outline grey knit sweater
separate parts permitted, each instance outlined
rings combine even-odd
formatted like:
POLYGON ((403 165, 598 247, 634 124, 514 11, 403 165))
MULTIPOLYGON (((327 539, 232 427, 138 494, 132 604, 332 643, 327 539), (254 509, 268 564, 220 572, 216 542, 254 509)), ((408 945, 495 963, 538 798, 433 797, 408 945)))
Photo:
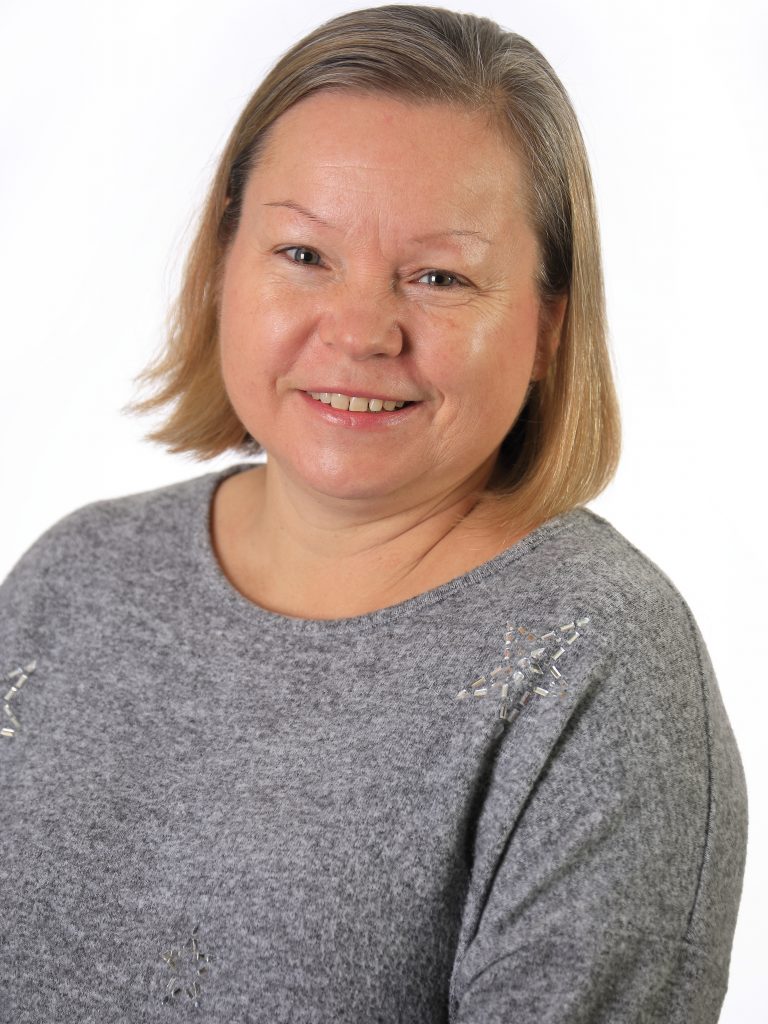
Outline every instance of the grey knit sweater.
POLYGON ((552 519, 490 562, 425 594, 371 614, 336 620, 302 620, 265 611, 241 596, 221 572, 210 541, 210 502, 217 483, 247 463, 153 491, 87 505, 54 524, 21 558, 0 589, 0 1020, 5 1024, 198 1020, 207 1024, 271 1024, 315 1022, 450 1024, 706 1024, 717 1020, 724 994, 745 858, 746 798, 742 767, 704 642, 689 609, 669 579, 604 519, 584 507, 552 519))

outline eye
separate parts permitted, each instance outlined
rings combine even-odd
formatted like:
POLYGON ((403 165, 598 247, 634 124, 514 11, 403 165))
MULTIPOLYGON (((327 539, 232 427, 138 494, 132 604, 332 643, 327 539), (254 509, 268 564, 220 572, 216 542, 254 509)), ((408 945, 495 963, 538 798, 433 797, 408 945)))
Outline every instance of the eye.
POLYGON ((309 265, 318 265, 321 261, 319 254, 315 250, 302 246, 292 246, 279 251, 286 255, 292 262, 309 265))
POLYGON ((463 285, 463 282, 457 276, 441 270, 429 270, 422 275, 418 280, 419 283, 423 282, 429 285, 441 288, 447 288, 453 285, 463 285))

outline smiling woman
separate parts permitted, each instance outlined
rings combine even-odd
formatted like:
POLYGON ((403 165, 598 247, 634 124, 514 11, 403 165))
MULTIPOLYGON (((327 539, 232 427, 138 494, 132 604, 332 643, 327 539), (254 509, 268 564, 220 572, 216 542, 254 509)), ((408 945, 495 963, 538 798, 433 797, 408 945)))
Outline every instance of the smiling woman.
MULTIPOLYGON (((238 491, 222 486, 216 501, 221 507, 229 496, 251 509, 259 491, 281 494, 280 521, 311 506, 341 523, 366 527, 366 546, 385 521, 390 554, 375 579, 357 575, 358 557, 340 599, 329 602, 325 580, 328 566, 291 541, 284 551, 244 538, 241 550, 226 550, 231 529, 214 529, 230 579, 255 602, 283 613, 321 618, 363 613, 408 598, 465 572, 478 563, 479 530, 472 548, 457 544, 457 516, 466 528, 479 522, 478 500, 496 464, 499 447, 514 425, 532 380, 543 378, 556 346, 567 299, 563 295, 545 331, 536 281, 537 243, 520 198, 523 178, 520 160, 485 115, 439 102, 417 104, 388 96, 323 90, 292 106, 275 125, 244 190, 240 222, 225 257, 220 296, 219 346, 224 387, 238 419, 270 454, 266 467, 237 482, 238 491), (368 398, 382 409, 372 418, 368 398)), ((508 547, 512 519, 496 533, 483 521, 486 559, 508 547)))
POLYGON ((303 39, 278 62, 246 106, 224 150, 192 249, 167 348, 139 378, 156 389, 131 411, 174 408, 149 439, 198 457, 264 451, 265 463, 245 462, 151 492, 93 503, 56 522, 21 559, 0 589, 0 648, 13 658, 4 695, 0 785, 6 802, 0 864, 14 864, 13 886, 4 882, 3 963, 13 965, 7 1019, 58 1019, 64 995, 89 1019, 163 1020, 170 1004, 195 1004, 208 1022, 298 1021, 604 1024, 716 1022, 725 990, 744 865, 746 802, 742 768, 704 641, 685 601, 666 575, 586 503, 607 485, 618 461, 619 424, 606 341, 599 241, 589 170, 575 114, 556 74, 531 43, 485 19, 427 7, 387 6, 341 15, 303 39))
MULTIPOLYGON (((444 266, 425 266, 432 289, 456 293, 438 300, 472 307, 480 320, 512 298, 504 276, 530 258, 528 288, 534 290, 541 338, 522 402, 513 390, 504 403, 508 421, 491 479, 474 491, 475 507, 508 543, 550 518, 597 496, 612 478, 619 459, 619 417, 607 346, 599 237, 589 168, 578 124, 564 88, 542 56, 529 42, 481 18, 464 19, 438 9, 402 6, 342 16, 316 30, 284 56, 248 102, 226 145, 190 256, 169 345, 138 379, 154 387, 154 394, 128 408, 143 414, 174 404, 164 424, 146 436, 176 452, 192 452, 205 459, 233 449, 248 455, 262 447, 238 414, 222 382, 218 385, 221 269, 238 235, 246 196, 271 174, 273 186, 263 211, 297 215, 291 226, 329 231, 331 218, 286 192, 280 174, 287 172, 338 215, 337 233, 358 227, 348 244, 362 244, 362 215, 368 216, 369 230, 385 232, 368 253, 359 253, 360 267, 369 266, 378 248, 389 262, 371 281, 361 309, 349 289, 359 283, 348 274, 343 280, 355 316, 369 315, 384 294, 391 309, 391 285, 406 268, 380 247, 393 244, 394 218, 405 217, 396 241, 411 244, 408 260, 444 259, 471 258, 486 273, 485 286, 444 266), (383 190, 376 210, 366 215, 363 196, 379 175, 383 190), (380 160, 369 169, 327 165, 336 158, 380 160), (338 189, 332 200, 319 177, 323 160, 338 189), (503 214, 516 230, 505 240, 496 219, 503 214), (378 113, 376 138, 364 118, 367 110, 378 113), (426 137, 397 129, 403 117, 426 137), (491 162, 482 166, 476 144, 491 162), (295 123, 308 134, 289 131, 295 123)), ((322 257, 300 232, 283 251, 304 254, 297 262, 320 267, 322 257)), ((253 207, 248 216, 251 233, 256 230, 253 207)))

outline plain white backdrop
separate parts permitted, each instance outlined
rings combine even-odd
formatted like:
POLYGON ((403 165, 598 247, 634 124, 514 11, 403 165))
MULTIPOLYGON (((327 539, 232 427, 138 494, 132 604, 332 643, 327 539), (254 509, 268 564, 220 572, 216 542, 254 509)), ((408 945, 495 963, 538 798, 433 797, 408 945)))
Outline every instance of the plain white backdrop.
MULTIPOLYGON (((750 793, 750 836, 747 875, 722 1018, 724 1024, 765 1022, 764 926, 768 903, 762 867, 768 859, 768 813, 761 788, 767 764, 765 739, 766 540, 765 325, 768 152, 768 14, 764 2, 560 0, 471 1, 459 8, 486 15, 530 39, 551 62, 572 97, 590 153, 600 215, 612 350, 624 421, 623 463, 611 487, 592 505, 667 573, 687 600, 705 637, 743 758, 750 793)), ((289 6, 230 0, 68 0, 3 0, 0 12, 0 279, 3 288, 0 356, 0 469, 2 485, 0 580, 31 543, 55 521, 86 502, 159 487, 241 460, 225 457, 206 464, 171 455, 141 440, 151 423, 121 415, 120 408, 135 394, 132 379, 157 349, 195 216, 230 128, 251 92, 278 55, 318 22, 365 3, 296 0, 289 6)))

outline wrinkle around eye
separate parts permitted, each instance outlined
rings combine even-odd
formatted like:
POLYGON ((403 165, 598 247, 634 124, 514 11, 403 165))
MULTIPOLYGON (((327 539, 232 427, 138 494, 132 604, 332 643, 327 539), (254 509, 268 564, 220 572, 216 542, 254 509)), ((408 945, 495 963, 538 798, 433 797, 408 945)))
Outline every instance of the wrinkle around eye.
POLYGON ((290 263, 302 266, 322 266, 322 259, 319 253, 314 249, 310 247, 301 245, 295 245, 282 248, 278 250, 276 254, 285 256, 290 263), (312 256, 317 257, 317 261, 293 259, 288 254, 298 252, 310 253, 312 256))
POLYGON ((449 272, 436 269, 432 269, 424 272, 417 280, 418 284, 424 277, 433 276, 447 278, 451 279, 449 284, 444 284, 438 285, 431 281, 431 286, 441 290, 456 286, 463 287, 467 287, 468 283, 456 275, 449 272))
MULTIPOLYGON (((413 289, 410 297, 415 298, 417 293, 421 293, 420 301, 430 303, 442 300, 442 304, 446 303, 467 302, 473 294, 478 292, 477 286, 471 281, 455 273, 437 268, 430 268, 423 271, 417 276, 397 276, 392 282, 392 287, 398 288, 413 289), (437 284, 423 281, 431 275, 446 279, 446 283, 437 284)), ((294 244, 270 250, 290 266, 325 269, 330 269, 319 251, 310 245, 294 244), (312 260, 296 260, 292 255, 300 252, 311 254, 312 260)))

